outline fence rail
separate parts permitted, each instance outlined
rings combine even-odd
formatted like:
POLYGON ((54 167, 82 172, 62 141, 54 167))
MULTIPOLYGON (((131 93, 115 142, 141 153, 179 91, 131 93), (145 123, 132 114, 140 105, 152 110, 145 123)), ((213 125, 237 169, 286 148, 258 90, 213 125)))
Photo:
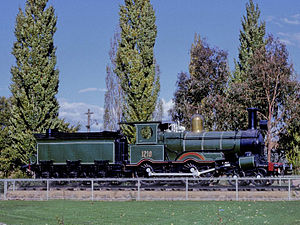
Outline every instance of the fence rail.
POLYGON ((296 200, 300 200, 300 176, 290 176, 288 177, 271 177, 265 178, 245 177, 241 178, 237 177, 231 178, 226 177, 216 178, 120 178, 100 178, 94 179, 88 178, 48 179, 0 179, 0 200, 10 200, 14 199, 35 200, 64 199, 93 200, 196 200, 296 200), (269 182, 269 186, 259 186, 269 182))

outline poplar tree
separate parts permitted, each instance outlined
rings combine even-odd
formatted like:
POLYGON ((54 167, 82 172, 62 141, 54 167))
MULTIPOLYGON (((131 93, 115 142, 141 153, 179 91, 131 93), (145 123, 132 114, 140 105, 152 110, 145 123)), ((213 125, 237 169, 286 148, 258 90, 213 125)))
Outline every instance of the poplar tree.
MULTIPOLYGON (((115 72, 119 78, 124 97, 123 119, 125 122, 142 121, 147 121, 152 120, 153 113, 155 108, 160 87, 159 81, 159 77, 156 73, 156 65, 153 51, 157 34, 157 29, 155 23, 155 14, 152 6, 149 0, 125 0, 125 4, 120 7, 120 17, 121 39, 119 43, 116 60, 116 67, 115 72)), ((133 126, 123 126, 122 128, 124 133, 129 137, 130 142, 134 142, 135 132, 133 126)))
POLYGON ((256 49, 258 49, 265 45, 264 37, 265 35, 265 22, 259 22, 260 15, 260 11, 258 5, 255 6, 252 0, 250 0, 246 5, 246 14, 243 18, 242 23, 242 30, 240 30, 239 41, 240 39, 240 45, 239 49, 238 62, 235 62, 235 70, 233 80, 235 82, 241 82, 245 80, 251 70, 251 66, 250 61, 252 58, 256 49))
POLYGON ((121 122, 123 102, 122 91, 120 84, 120 81, 118 77, 114 72, 116 65, 115 60, 118 47, 118 43, 120 38, 120 33, 116 32, 111 43, 111 47, 109 53, 110 63, 106 67, 106 89, 105 96, 103 122, 103 126, 104 130, 109 130, 113 131, 118 129, 118 123, 121 122))
POLYGON ((7 168, 6 170, 7 157, 5 154, 5 153, 4 149, 8 147, 9 143, 8 127, 9 123, 10 113, 10 100, 9 98, 1 97, 0 100, 0 178, 5 177, 6 177, 7 173, 6 174, 7 168))
POLYGON ((163 119, 163 113, 164 109, 163 105, 163 101, 164 100, 160 99, 157 101, 157 105, 155 110, 153 114, 153 120, 158 121, 162 121, 163 119))
POLYGON ((28 164, 30 156, 35 153, 35 140, 33 134, 43 132, 49 128, 57 128, 64 131, 69 130, 68 124, 58 118, 59 105, 55 96, 58 92, 59 72, 56 68, 56 48, 54 45, 53 37, 56 31, 56 26, 57 18, 54 13, 54 8, 51 6, 46 8, 48 0, 27 0, 24 13, 20 8, 16 18, 15 31, 16 40, 13 46, 12 53, 16 60, 16 64, 11 67, 12 81, 11 88, 12 97, 11 114, 9 122, 9 127, 10 137, 12 142, 10 147, 5 150, 10 159, 10 170, 17 170, 21 165, 28 164))
MULTIPOLYGON (((240 44, 239 48, 238 61, 235 61, 235 68, 232 79, 230 80, 228 90, 227 88, 225 101, 222 102, 223 106, 222 116, 224 119, 224 127, 226 130, 243 129, 247 129, 247 108, 256 106, 260 109, 266 109, 266 104, 261 105, 252 103, 254 100, 247 90, 249 86, 248 83, 253 81, 256 77, 251 76, 254 55, 257 50, 265 48, 266 42, 264 38, 265 34, 265 22, 260 22, 260 11, 258 5, 255 6, 252 0, 251 0, 246 5, 246 15, 243 16, 242 23, 242 28, 239 35, 240 44)), ((256 90, 263 88, 257 86, 251 88, 256 90)), ((260 76, 259 72, 256 76, 260 76)))
MULTIPOLYGON (((0 146, 1 146, 4 140, 1 138, 3 137, 2 134, 3 134, 2 131, 4 131, 6 127, 7 128, 9 123, 8 123, 10 116, 10 98, 0 97, 0 133, 0 146)), ((0 147, 0 148, 1 150, 2 148, 0 147)))

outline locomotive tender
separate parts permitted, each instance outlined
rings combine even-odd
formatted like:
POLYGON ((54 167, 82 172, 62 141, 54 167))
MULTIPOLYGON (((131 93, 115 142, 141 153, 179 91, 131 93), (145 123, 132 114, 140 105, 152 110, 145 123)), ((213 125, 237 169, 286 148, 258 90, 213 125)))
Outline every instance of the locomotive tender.
POLYGON ((203 130, 203 120, 201 116, 197 115, 192 118, 192 132, 185 131, 182 127, 172 124, 157 122, 140 122, 127 124, 136 126, 136 143, 129 145, 124 135, 120 132, 113 132, 71 133, 63 133, 50 130, 45 134, 36 134, 37 144, 37 157, 31 162, 30 169, 38 177, 93 177, 155 177, 159 176, 168 177, 186 176, 197 177, 240 176, 252 176, 261 177, 287 173, 285 164, 267 162, 264 152, 265 145, 262 130, 266 129, 266 121, 260 121, 260 129, 257 128, 257 109, 251 107, 248 111, 248 130, 216 132, 217 131, 208 132, 203 130))

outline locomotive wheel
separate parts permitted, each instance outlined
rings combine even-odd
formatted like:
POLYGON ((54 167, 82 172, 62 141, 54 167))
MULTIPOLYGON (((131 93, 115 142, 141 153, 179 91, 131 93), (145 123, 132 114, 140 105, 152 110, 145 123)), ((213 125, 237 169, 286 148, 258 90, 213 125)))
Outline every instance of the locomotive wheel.
MULTIPOLYGON (((262 179, 264 180, 252 180, 251 183, 255 186, 266 186, 268 184, 268 180, 262 179)), ((261 178, 266 177, 264 176, 268 173, 263 169, 258 169, 256 172, 255 170, 253 175, 257 178, 261 178)))
POLYGON ((216 185, 219 184, 219 180, 214 180, 214 178, 217 178, 219 176, 214 176, 214 175, 210 173, 206 174, 209 175, 207 176, 213 179, 211 180, 208 182, 212 185, 216 185))
MULTIPOLYGON (((189 186, 194 186, 192 187, 199 186, 205 186, 209 185, 209 182, 211 181, 206 180, 202 180, 201 177, 204 178, 208 177, 205 175, 207 174, 203 174, 197 179, 193 180, 189 180, 188 183, 189 186)), ((188 171, 189 172, 191 172, 193 170, 197 170, 198 172, 198 166, 193 163, 187 163, 184 167, 184 169, 188 171)))
MULTIPOLYGON (((226 176, 232 178, 245 177, 245 172, 243 171, 233 171, 233 173, 231 174, 229 174, 226 176)), ((244 186, 249 185, 250 181, 246 180, 238 180, 238 185, 240 186, 244 186)), ((228 180, 228 183, 233 186, 235 186, 236 185, 236 181, 234 180, 228 180)))
MULTIPOLYGON (((118 186, 124 183, 125 182, 114 180, 116 181, 111 181, 108 183, 112 186, 118 186)), ((122 178, 125 176, 121 173, 116 173, 118 174, 115 174, 114 178, 122 178)))
POLYGON ((110 185, 110 182, 106 181, 95 181, 94 184, 96 184, 100 187, 105 187, 110 185))
MULTIPOLYGON (((154 170, 152 166, 150 164, 146 163, 142 165, 141 165, 139 169, 137 170, 140 170, 136 172, 136 177, 147 178, 149 178, 147 170, 153 172, 154 172, 154 170)), ((158 181, 152 180, 142 180, 139 182, 143 185, 148 186, 152 186, 159 183, 158 181)))
MULTIPOLYGON (((266 185, 269 186, 273 184, 274 182, 274 180, 266 180, 266 185)), ((263 171, 264 176, 267 177, 268 175, 267 170, 263 168, 258 169, 262 171, 263 171)))

